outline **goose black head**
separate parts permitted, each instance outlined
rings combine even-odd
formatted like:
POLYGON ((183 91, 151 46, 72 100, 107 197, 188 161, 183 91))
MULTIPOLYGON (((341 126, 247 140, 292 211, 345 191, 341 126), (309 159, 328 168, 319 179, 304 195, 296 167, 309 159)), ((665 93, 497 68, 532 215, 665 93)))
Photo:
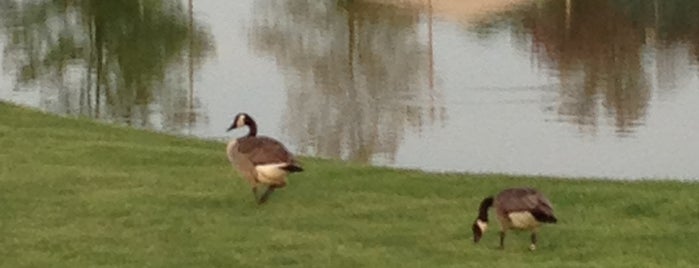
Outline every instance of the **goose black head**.
POLYGON ((478 243, 482 237, 487 228, 487 222, 485 222, 479 219, 478 219, 473 223, 472 227, 474 243, 478 243))
POLYGON ((254 124, 253 120, 248 114, 244 113, 238 113, 234 118, 233 122, 230 126, 226 131, 230 131, 234 129, 248 125, 248 126, 254 124))

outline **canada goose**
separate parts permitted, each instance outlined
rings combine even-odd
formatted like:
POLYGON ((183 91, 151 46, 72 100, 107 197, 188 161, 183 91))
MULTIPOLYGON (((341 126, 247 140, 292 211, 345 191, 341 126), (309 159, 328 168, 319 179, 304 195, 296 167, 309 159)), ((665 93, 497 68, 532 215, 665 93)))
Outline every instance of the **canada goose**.
POLYGON ((487 228, 488 220, 488 208, 494 205, 500 227, 500 248, 504 250, 504 240, 506 231, 510 229, 525 230, 531 231, 531 241, 530 250, 535 250, 537 239, 536 235, 538 227, 543 223, 556 223, 557 220, 553 213, 553 209, 551 203, 542 193, 535 189, 531 188, 513 188, 503 190, 494 198, 491 196, 482 200, 479 209, 479 214, 472 227, 475 244, 479 241, 487 228))
POLYGON ((265 136, 257 136, 257 126, 252 117, 245 113, 239 113, 235 117, 227 132, 240 127, 248 126, 249 130, 247 135, 230 141, 226 147, 228 159, 231 163, 243 177, 247 179, 251 185, 253 194, 258 204, 264 203, 272 192, 277 188, 283 188, 286 184, 286 176, 290 173, 303 171, 302 167, 298 164, 291 153, 287 150, 283 144, 276 140, 265 136), (257 195, 257 188, 259 184, 267 185, 267 189, 259 199, 257 195))

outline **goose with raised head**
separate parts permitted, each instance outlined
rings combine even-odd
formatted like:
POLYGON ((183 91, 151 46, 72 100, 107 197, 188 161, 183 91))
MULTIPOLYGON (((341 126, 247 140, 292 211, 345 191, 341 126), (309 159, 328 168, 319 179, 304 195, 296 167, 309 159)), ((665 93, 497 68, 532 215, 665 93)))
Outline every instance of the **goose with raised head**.
POLYGON ((531 231, 531 239, 530 250, 536 250, 538 228, 544 223, 556 223, 558 219, 554 216, 552 204, 542 193, 535 189, 531 188, 510 188, 502 191, 494 197, 490 196, 483 199, 480 204, 478 216, 472 226, 475 243, 479 242, 487 228, 488 224, 488 209, 492 206, 494 207, 500 227, 500 248, 504 249, 504 241, 506 233, 510 229, 531 231))
POLYGON ((304 170, 297 162, 292 153, 290 153, 282 143, 272 138, 264 136, 257 136, 257 125, 251 116, 245 113, 239 113, 235 117, 227 132, 237 128, 247 126, 249 130, 248 134, 242 137, 231 140, 227 145, 227 155, 230 162, 235 168, 251 185, 253 194, 258 204, 266 202, 270 195, 275 189, 284 187, 287 183, 286 177, 289 173, 300 172, 304 170), (267 185, 266 191, 258 198, 257 190, 259 185, 267 185))

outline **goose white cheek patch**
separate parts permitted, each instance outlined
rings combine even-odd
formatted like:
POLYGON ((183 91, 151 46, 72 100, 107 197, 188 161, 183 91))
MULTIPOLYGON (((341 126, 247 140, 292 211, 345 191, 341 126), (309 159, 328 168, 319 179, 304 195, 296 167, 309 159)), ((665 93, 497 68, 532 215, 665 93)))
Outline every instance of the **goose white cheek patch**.
POLYGON ((480 219, 476 221, 477 226, 480 228, 481 232, 483 232, 484 233, 487 229, 488 224, 480 219))
POLYGON ((246 119, 245 115, 242 115, 238 116, 238 117, 236 121, 236 127, 241 127, 245 125, 245 117, 246 119))

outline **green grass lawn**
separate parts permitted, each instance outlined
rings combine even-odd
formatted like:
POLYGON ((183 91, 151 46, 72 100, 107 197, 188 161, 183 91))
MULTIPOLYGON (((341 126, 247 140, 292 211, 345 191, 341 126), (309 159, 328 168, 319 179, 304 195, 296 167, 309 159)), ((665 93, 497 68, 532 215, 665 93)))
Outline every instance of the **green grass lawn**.
POLYGON ((233 172, 227 161, 222 143, 177 137, 97 123, 88 120, 63 118, 0 103, 0 267, 428 267, 686 267, 699 265, 699 184, 674 182, 615 182, 498 175, 438 174, 381 168, 308 158, 302 159, 306 172, 291 175, 289 185, 272 196, 267 204, 256 206, 247 184, 233 172), (554 204, 559 223, 541 228, 537 252, 528 251, 528 233, 510 233, 504 250, 498 250, 497 224, 493 224, 480 244, 473 245, 470 228, 481 198, 511 186, 534 186, 547 194, 554 204))

